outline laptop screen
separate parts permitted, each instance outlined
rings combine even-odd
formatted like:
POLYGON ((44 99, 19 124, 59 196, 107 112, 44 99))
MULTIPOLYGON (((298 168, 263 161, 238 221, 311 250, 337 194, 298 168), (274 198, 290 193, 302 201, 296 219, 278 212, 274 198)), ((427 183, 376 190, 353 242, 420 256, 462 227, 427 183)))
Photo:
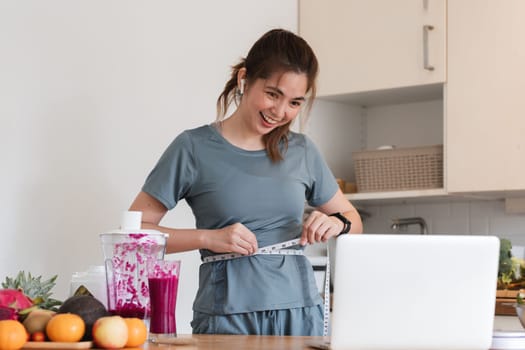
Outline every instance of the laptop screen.
POLYGON ((334 349, 489 349, 491 342, 493 327, 499 253, 499 241, 498 237, 454 235, 414 235, 365 234, 340 236, 336 244, 336 265, 334 281, 334 299, 331 330, 331 345, 334 349))

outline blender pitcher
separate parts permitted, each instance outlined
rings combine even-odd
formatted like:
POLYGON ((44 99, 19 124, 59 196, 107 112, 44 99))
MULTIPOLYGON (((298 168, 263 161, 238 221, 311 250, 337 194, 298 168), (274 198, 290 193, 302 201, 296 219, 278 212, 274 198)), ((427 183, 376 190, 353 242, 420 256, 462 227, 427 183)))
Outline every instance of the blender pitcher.
POLYGON ((167 235, 158 231, 141 229, 140 225, 142 216, 142 212, 125 212, 122 219, 121 229, 100 234, 105 263, 107 290, 107 301, 108 310, 111 314, 126 317, 136 317, 142 319, 149 318, 150 309, 148 279, 148 264, 164 258, 167 235))

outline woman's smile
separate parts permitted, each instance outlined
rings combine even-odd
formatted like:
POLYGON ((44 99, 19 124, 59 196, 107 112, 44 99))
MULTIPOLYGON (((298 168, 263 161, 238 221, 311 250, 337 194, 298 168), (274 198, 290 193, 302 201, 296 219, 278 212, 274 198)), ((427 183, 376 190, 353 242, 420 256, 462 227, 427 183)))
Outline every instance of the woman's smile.
POLYGON ((260 114, 263 120, 268 126, 272 127, 276 125, 281 121, 276 119, 275 119, 271 117, 267 114, 263 113, 265 112, 260 112, 260 114))

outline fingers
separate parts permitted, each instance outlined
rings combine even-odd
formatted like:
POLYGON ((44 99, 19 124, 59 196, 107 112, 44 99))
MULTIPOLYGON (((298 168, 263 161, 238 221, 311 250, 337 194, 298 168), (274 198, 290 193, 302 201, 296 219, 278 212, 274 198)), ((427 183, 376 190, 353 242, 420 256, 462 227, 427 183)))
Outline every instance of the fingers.
POLYGON ((337 235, 340 231, 339 223, 329 216, 321 212, 317 211, 313 211, 305 220, 303 224, 303 229, 300 241, 300 244, 304 245, 307 243, 312 244, 318 242, 326 242, 329 238, 337 235))
POLYGON ((240 223, 236 223, 211 233, 210 242, 208 249, 218 253, 224 253, 229 252, 247 255, 253 254, 257 251, 258 247, 257 241, 255 235, 250 230, 240 223))
POLYGON ((236 237, 237 242, 237 246, 241 251, 235 251, 242 254, 250 255, 248 254, 253 254, 258 250, 258 245, 255 234, 242 224, 238 223, 239 224, 234 224, 234 237, 236 237))
MULTIPOLYGON (((245 255, 249 255, 254 254, 257 250, 257 240, 253 239, 251 239, 250 235, 241 235, 234 240, 233 244, 232 251, 238 253, 245 255)), ((254 238, 256 237, 252 234, 254 238)))

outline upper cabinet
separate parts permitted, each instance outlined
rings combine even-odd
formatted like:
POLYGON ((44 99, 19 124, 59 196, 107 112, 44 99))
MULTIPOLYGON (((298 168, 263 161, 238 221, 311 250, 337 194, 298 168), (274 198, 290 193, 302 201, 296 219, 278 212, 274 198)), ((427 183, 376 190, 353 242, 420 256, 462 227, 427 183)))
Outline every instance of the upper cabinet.
MULTIPOLYGON (((393 113, 385 112, 388 118, 394 118, 399 106, 417 101, 435 101, 443 107, 440 118, 444 148, 444 189, 436 194, 451 194, 500 197, 525 196, 525 20, 525 0, 459 0, 455 1, 437 0, 299 0, 299 33, 311 44, 320 62, 319 88, 318 95, 324 99, 339 101, 354 107, 358 106, 370 111, 380 106, 382 111, 391 105, 393 113)), ((374 121, 375 125, 396 125, 396 129, 389 127, 389 134, 411 129, 400 117, 397 121, 380 122, 374 121)), ((362 133, 363 139, 370 138, 370 122, 365 122, 362 133)), ((430 134, 437 124, 433 121, 427 129, 418 128, 421 135, 430 134)), ((374 199, 392 198, 392 193, 376 193, 369 196, 374 199)), ((357 199, 367 198, 367 194, 357 194, 357 199)), ((420 195, 413 192, 409 196, 420 195)))
POLYGON ((463 0, 448 2, 448 77, 446 87, 446 102, 445 106, 446 128, 445 138, 447 166, 446 170, 447 188, 448 192, 468 192, 491 191, 503 192, 504 196, 525 190, 525 5, 525 1, 519 0, 496 1, 463 0))
POLYGON ((445 60, 446 16, 445 1, 431 0, 331 0, 327 1, 311 0, 301 0, 299 4, 299 33, 313 46, 320 63, 319 96, 348 95, 365 92, 419 86, 444 82, 446 74, 445 60))

